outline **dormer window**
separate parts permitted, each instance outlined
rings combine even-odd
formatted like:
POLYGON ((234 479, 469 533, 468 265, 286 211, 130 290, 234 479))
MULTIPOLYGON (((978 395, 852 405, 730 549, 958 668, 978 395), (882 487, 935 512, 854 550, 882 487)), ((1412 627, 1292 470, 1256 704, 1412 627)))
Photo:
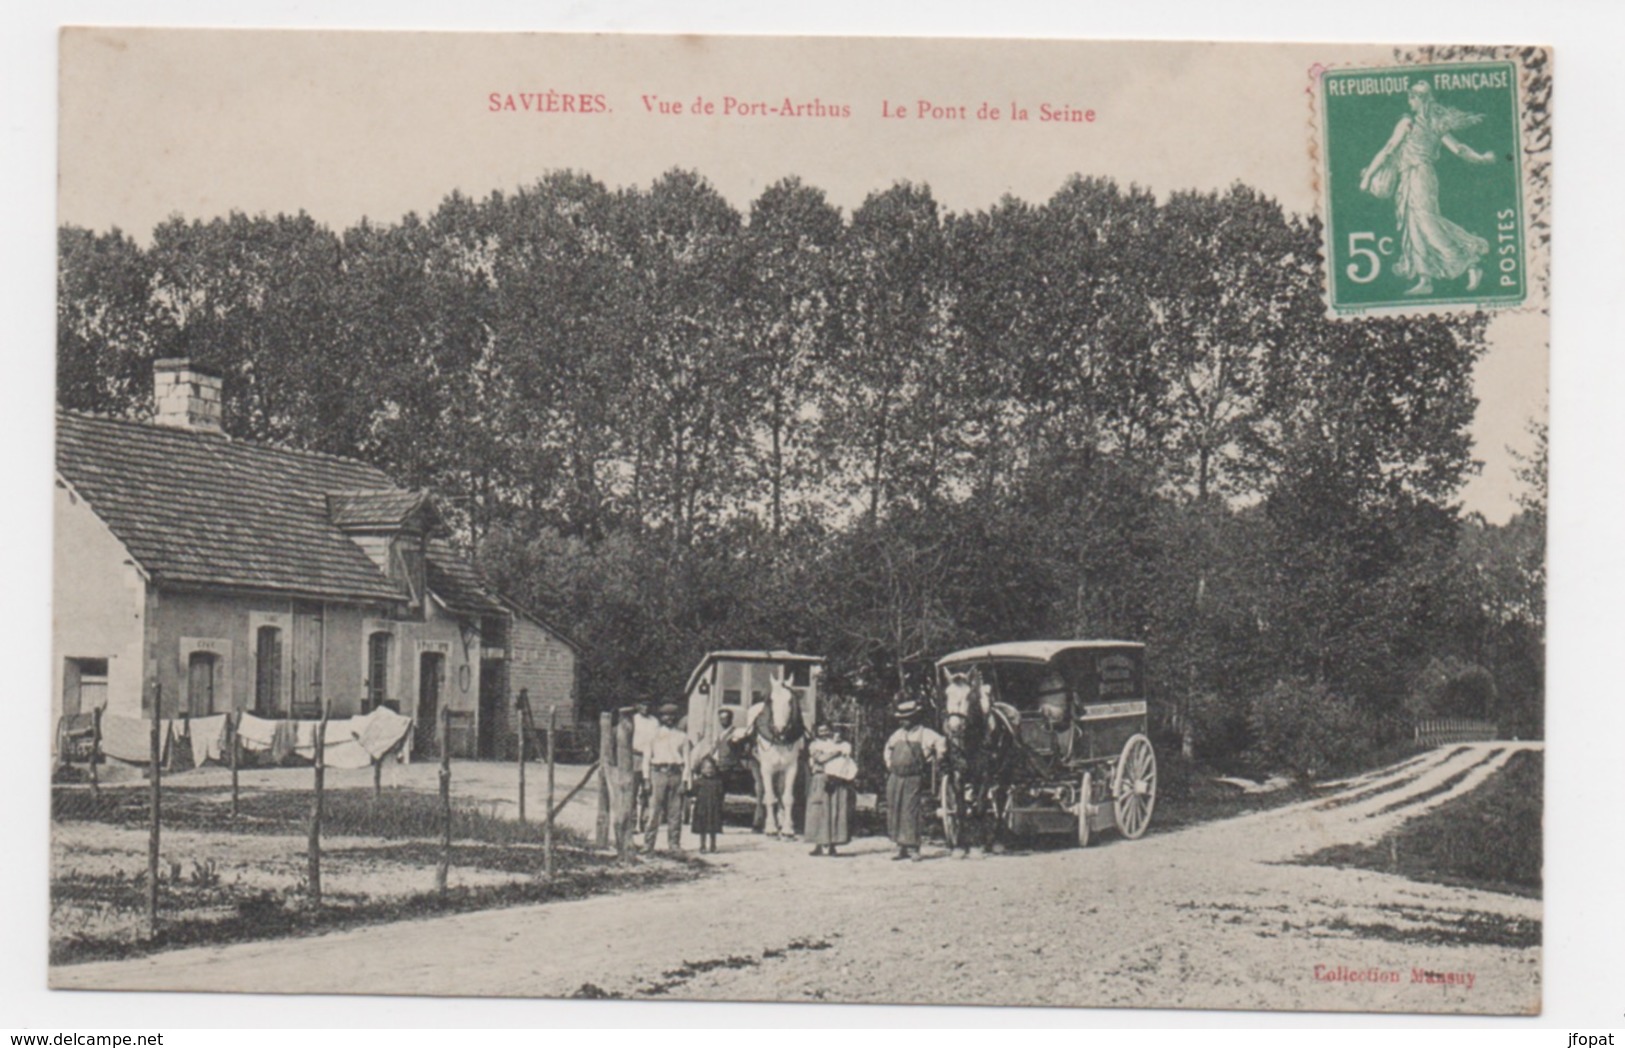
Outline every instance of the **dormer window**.
POLYGON ((420 538, 415 535, 398 538, 396 547, 401 567, 401 572, 409 590, 411 604, 416 607, 421 607, 425 598, 427 584, 426 575, 426 561, 420 538))

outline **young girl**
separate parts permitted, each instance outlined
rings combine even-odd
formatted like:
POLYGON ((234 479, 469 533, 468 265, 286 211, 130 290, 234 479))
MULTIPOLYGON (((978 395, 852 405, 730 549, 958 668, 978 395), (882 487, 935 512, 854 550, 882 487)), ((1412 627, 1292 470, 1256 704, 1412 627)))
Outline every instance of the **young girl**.
POLYGON ((695 800, 691 822, 691 830, 700 838, 700 853, 717 853, 717 837, 722 828, 724 785, 717 762, 708 755, 701 761, 693 786, 695 800))

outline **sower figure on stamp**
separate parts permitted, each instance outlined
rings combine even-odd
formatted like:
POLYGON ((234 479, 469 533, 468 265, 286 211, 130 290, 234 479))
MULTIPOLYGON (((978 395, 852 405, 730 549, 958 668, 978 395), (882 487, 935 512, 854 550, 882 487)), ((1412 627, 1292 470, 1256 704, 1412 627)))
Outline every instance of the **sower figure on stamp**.
POLYGON ((1470 164, 1491 164, 1495 154, 1475 150, 1458 141, 1451 132, 1479 124, 1485 117, 1481 114, 1469 114, 1438 103, 1426 80, 1412 85, 1407 96, 1411 114, 1401 117, 1388 141, 1362 172, 1360 188, 1381 198, 1393 196, 1401 242, 1394 272, 1417 281, 1405 294, 1414 295, 1432 294, 1434 280, 1467 276, 1466 291, 1474 291, 1482 281, 1482 260, 1489 254, 1489 242, 1444 217, 1440 211, 1438 177, 1434 166, 1441 146, 1470 164))
POLYGON ((922 782, 930 764, 946 757, 946 738, 922 723, 923 707, 918 700, 904 697, 894 707, 894 718, 902 723, 888 740, 884 750, 884 760, 888 772, 887 795, 888 836, 899 846, 894 861, 912 857, 917 862, 920 858, 923 789, 922 782))
POLYGON ((690 786, 689 743, 686 733, 677 727, 679 706, 668 703, 660 707, 658 722, 644 754, 645 773, 650 785, 650 801, 645 838, 645 850, 653 852, 658 830, 663 822, 667 828, 667 848, 673 851, 680 850, 684 795, 690 786))

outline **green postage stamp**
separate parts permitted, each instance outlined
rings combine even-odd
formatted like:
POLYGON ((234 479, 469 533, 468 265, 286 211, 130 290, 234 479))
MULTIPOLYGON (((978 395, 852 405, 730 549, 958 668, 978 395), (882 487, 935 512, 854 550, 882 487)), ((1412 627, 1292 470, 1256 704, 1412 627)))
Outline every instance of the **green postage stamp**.
POLYGON ((1522 305, 1527 298, 1529 256, 1524 212, 1518 69, 1511 61, 1322 70, 1316 90, 1322 139, 1320 181, 1325 224, 1327 300, 1335 315, 1425 311, 1435 306, 1501 308, 1522 305))

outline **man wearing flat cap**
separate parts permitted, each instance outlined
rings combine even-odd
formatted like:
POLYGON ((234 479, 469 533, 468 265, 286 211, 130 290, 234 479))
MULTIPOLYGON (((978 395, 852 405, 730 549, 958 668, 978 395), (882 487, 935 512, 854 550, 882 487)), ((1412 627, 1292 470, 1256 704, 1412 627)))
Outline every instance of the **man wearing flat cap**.
POLYGON ((888 773, 887 790, 887 812, 888 834, 899 848, 893 860, 920 859, 923 788, 922 782, 930 763, 946 757, 947 743, 943 736, 922 723, 923 707, 917 699, 903 697, 894 706, 893 717, 901 724, 885 744, 884 759, 888 773))
POLYGON ((659 707, 657 725, 649 737, 643 756, 645 777, 649 784, 650 798, 647 825, 645 831, 645 849, 653 852, 658 830, 662 822, 667 825, 667 850, 679 851, 684 794, 690 784, 689 741, 685 732, 678 727, 679 707, 673 702, 659 707))

